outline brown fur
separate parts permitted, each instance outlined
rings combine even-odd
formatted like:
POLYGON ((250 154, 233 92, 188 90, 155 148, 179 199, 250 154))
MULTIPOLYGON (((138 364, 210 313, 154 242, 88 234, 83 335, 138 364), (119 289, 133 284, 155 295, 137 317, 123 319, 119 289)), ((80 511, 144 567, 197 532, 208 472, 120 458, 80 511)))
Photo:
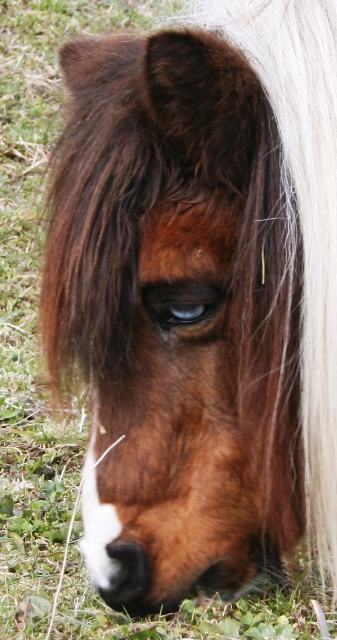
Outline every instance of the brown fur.
POLYGON ((71 43, 62 50, 61 62, 72 97, 68 124, 55 152, 50 200, 52 213, 41 304, 45 346, 55 388, 70 380, 73 363, 78 361, 85 379, 94 381, 99 422, 105 427, 96 444, 97 455, 124 432, 127 440, 103 461, 97 470, 100 501, 115 504, 123 525, 122 540, 138 543, 148 552, 151 564, 151 586, 143 601, 154 606, 173 606, 211 565, 217 565, 217 589, 236 594, 257 572, 263 553, 280 555, 293 550, 303 530, 300 442, 297 431, 299 318, 297 308, 300 274, 287 270, 286 238, 279 184, 278 134, 267 99, 243 56, 214 35, 185 31, 161 33, 148 39, 121 37, 71 43), (164 290, 187 289, 183 296, 207 296, 209 283, 221 294, 219 305, 207 322, 162 332, 150 311, 164 290), (266 281, 262 282, 262 260, 266 265, 266 281))

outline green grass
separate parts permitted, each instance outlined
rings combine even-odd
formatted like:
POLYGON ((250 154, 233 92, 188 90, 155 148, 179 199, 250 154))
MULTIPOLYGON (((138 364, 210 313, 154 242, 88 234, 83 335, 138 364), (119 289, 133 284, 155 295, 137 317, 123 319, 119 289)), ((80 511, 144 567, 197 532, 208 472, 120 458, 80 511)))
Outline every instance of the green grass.
MULTIPOLYGON (((30 2, 22 0, 0 0, 1 54, 0 118, 2 123, 0 138, 1 165, 0 182, 0 365, 1 369, 0 424, 0 640, 45 638, 62 563, 68 527, 77 493, 88 426, 84 398, 73 398, 65 414, 52 410, 48 400, 48 384, 39 354, 37 323, 38 297, 44 230, 41 220, 43 177, 49 153, 62 126, 61 105, 63 93, 57 66, 57 51, 60 45, 73 35, 126 31, 145 31, 153 25, 153 19, 173 10, 172 6, 160 1, 114 0, 40 0, 30 2)), ((133 621, 108 609, 92 590, 76 547, 76 541, 82 533, 79 514, 76 519, 52 637, 61 639, 82 638, 132 638, 136 640, 188 638, 319 638, 315 616, 309 604, 316 591, 313 577, 300 581, 295 578, 295 592, 286 596, 276 589, 262 583, 254 592, 233 605, 225 604, 218 599, 205 603, 185 601, 175 616, 133 621)), ((332 635, 336 634, 333 612, 326 609, 332 635)), ((298 565, 302 568, 306 561, 300 559, 298 565)))

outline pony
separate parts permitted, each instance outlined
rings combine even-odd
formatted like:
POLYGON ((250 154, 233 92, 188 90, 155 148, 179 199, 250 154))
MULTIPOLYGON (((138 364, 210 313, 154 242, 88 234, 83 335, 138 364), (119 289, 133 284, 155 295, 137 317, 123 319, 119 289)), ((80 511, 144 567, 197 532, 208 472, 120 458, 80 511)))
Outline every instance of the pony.
POLYGON ((283 559, 294 554, 303 535, 314 545, 323 574, 326 567, 337 595, 336 425, 337 333, 335 325, 337 249, 336 217, 337 133, 336 52, 337 8, 335 0, 277 1, 210 0, 194 7, 183 25, 173 25, 145 36, 122 35, 77 39, 62 46, 60 63, 70 95, 65 129, 52 156, 49 198, 50 220, 41 297, 41 326, 52 386, 56 394, 72 388, 73 379, 81 378, 92 390, 92 422, 85 462, 82 504, 84 535, 81 547, 94 586, 109 606, 136 615, 174 611, 184 597, 194 593, 212 595, 216 590, 226 601, 238 598, 265 568, 284 582, 283 559), (108 449, 123 434, 125 438, 115 449, 108 449))

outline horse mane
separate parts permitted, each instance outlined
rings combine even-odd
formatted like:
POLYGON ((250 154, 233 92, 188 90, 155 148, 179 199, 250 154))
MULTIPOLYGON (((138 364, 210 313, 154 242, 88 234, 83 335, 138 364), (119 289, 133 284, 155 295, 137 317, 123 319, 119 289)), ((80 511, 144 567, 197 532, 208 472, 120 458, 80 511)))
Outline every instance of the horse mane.
POLYGON ((160 191, 163 171, 161 156, 151 138, 151 131, 146 129, 144 108, 139 99, 139 66, 144 47, 140 39, 127 38, 103 38, 97 47, 97 40, 79 41, 65 47, 61 54, 61 64, 74 95, 70 105, 68 123, 51 159, 54 178, 49 191, 49 206, 52 213, 46 256, 46 266, 41 301, 44 341, 54 387, 60 385, 60 370, 70 381, 73 361, 77 359, 86 379, 107 374, 111 366, 116 367, 129 350, 128 338, 135 308, 138 242, 137 220, 156 202, 160 191), (73 72, 72 59, 82 60, 73 72))
MULTIPOLYGON (((195 95, 196 83, 191 82, 185 91, 191 93, 195 103, 203 105, 190 131, 188 113, 181 115, 176 127, 184 133, 177 135, 176 130, 161 132, 160 119, 173 120, 164 115, 164 104, 151 98, 151 90, 159 80, 151 80, 150 50, 155 48, 156 42, 130 36, 74 41, 63 48, 60 59, 72 97, 68 109, 68 123, 51 159, 52 181, 49 192, 50 227, 45 260, 45 269, 41 300, 41 314, 45 348, 54 387, 61 385, 62 371, 68 381, 72 380, 72 363, 77 360, 86 380, 108 376, 122 375, 132 361, 132 326, 137 320, 137 264, 139 245, 139 221, 159 200, 188 201, 207 197, 224 184, 226 196, 248 188, 242 184, 248 180, 256 144, 255 113, 244 118, 245 100, 237 118, 230 117, 231 127, 226 134, 229 139, 240 132, 246 138, 237 157, 226 150, 234 145, 218 143, 224 138, 221 119, 214 128, 210 128, 211 115, 203 104, 204 85, 200 86, 200 95, 195 95), (202 157, 198 157, 200 143, 192 144, 199 129, 203 131, 202 157), (151 101, 157 104, 151 109, 151 101)), ((236 83, 227 86, 225 96, 217 95, 219 78, 215 78, 213 95, 208 98, 206 107, 211 106, 216 118, 219 104, 242 99, 234 95, 236 83)), ((236 63, 242 65, 242 80, 256 86, 256 79, 238 53, 236 63)), ((199 33, 201 43, 212 50, 207 35, 199 33)), ((219 45, 233 58, 233 49, 219 40, 219 45)), ((260 98, 253 96, 251 110, 257 110, 260 98)), ((161 39, 170 38, 172 47, 173 35, 163 33, 161 39)), ((167 111, 175 110, 176 105, 172 104, 167 111)), ((186 32, 186 49, 190 35, 186 32)), ((182 66, 181 76, 187 75, 182 66)))
POLYGON ((248 5, 240 0, 191 0, 184 21, 214 30, 243 51, 260 80, 268 97, 277 123, 282 149, 282 160, 280 166, 281 183, 286 205, 285 211, 289 229, 288 242, 290 256, 296 249, 299 226, 301 234, 303 267, 301 307, 300 387, 301 399, 299 414, 304 455, 307 533, 317 553, 324 587, 325 575, 332 579, 333 597, 337 599, 337 511, 336 507, 337 477, 336 469, 337 449, 336 425, 337 399, 335 384, 337 379, 336 286, 334 275, 337 267, 337 219, 336 212, 337 190, 337 121, 334 116, 337 108, 337 97, 335 71, 337 60, 337 6, 335 0, 314 0, 309 3, 281 1, 255 0, 248 5))

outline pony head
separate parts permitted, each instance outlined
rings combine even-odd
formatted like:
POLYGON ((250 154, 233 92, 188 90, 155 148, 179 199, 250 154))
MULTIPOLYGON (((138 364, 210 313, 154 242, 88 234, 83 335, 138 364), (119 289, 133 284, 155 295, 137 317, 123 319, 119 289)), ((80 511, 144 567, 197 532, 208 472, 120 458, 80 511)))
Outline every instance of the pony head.
POLYGON ((177 608, 181 599, 195 592, 211 595, 217 590, 226 600, 238 597, 264 567, 281 576, 281 556, 293 551, 303 531, 303 482, 301 444, 298 433, 298 367, 300 276, 299 251, 288 254, 289 227, 280 182, 281 151, 277 126, 263 88, 244 55, 218 36, 196 30, 176 30, 142 38, 122 36, 71 42, 61 50, 61 63, 71 96, 68 122, 53 157, 53 181, 50 192, 51 223, 47 247, 41 306, 45 348, 55 389, 71 383, 75 362, 93 389, 93 418, 84 471, 83 504, 84 538, 81 546, 94 584, 110 607, 137 614, 177 608), (126 438, 89 471, 111 444, 124 433, 126 438))

